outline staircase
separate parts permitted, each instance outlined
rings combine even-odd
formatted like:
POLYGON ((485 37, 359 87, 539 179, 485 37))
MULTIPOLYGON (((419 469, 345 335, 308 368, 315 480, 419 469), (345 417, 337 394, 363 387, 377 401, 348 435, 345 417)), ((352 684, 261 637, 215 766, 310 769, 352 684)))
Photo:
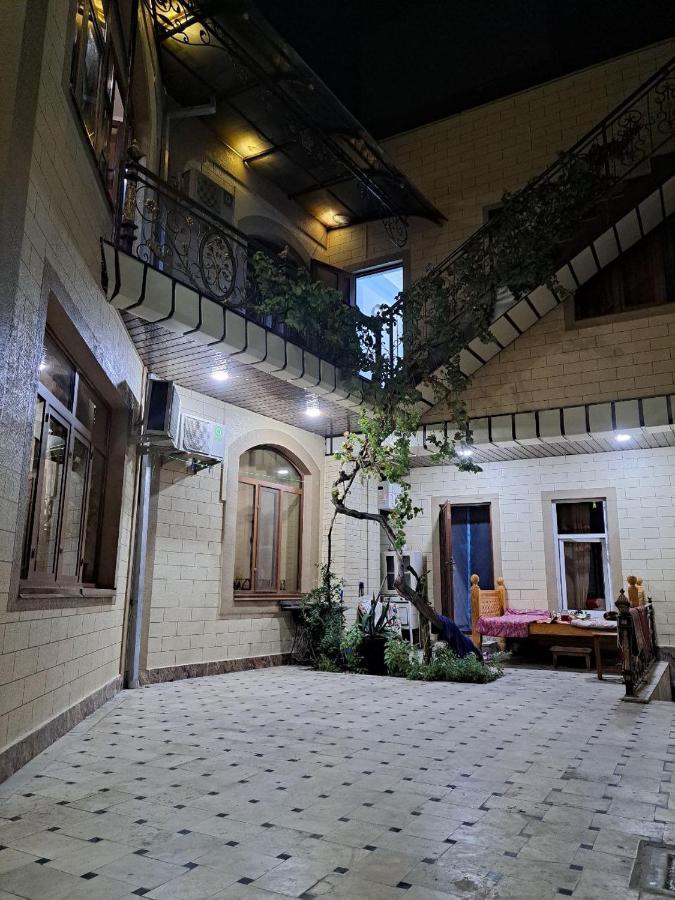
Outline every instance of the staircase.
MULTIPOLYGON (((669 61, 552 165, 514 197, 521 212, 549 189, 553 194, 572 166, 598 166, 597 178, 555 236, 552 269, 542 281, 513 289, 507 284, 483 296, 453 297, 450 291, 469 259, 477 257, 489 261, 507 212, 499 212, 421 279, 440 279, 448 288, 448 322, 443 331, 458 335, 459 366, 463 374, 469 377, 567 297, 675 212, 675 58, 669 61), (489 313, 487 334, 476 324, 480 307, 489 313)), ((447 338, 435 343, 432 338, 425 371, 418 374, 420 382, 449 358, 447 338)), ((404 296, 389 312, 388 327, 390 347, 401 346, 400 322, 406 311, 404 296)))

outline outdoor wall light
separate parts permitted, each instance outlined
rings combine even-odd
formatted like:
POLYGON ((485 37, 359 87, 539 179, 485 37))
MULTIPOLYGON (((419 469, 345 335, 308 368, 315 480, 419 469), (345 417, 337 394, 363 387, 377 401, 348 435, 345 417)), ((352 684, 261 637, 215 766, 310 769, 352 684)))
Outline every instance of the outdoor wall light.
POLYGON ((631 436, 626 433, 617 433, 615 436, 615 441, 619 443, 625 443, 631 440, 631 436))
POLYGON ((333 220, 337 226, 344 226, 349 225, 350 221, 349 217, 345 214, 341 213, 335 213, 333 216, 333 220))

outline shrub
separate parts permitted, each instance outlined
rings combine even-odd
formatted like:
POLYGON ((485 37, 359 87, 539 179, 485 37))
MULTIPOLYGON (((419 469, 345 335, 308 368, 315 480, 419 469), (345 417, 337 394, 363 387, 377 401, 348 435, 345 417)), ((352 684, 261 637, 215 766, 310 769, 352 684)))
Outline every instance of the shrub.
POLYGON ((503 675, 503 671, 499 666, 483 664, 473 653, 460 658, 447 648, 440 648, 433 656, 430 664, 420 664, 417 659, 412 660, 406 677, 414 680, 483 683, 490 683, 503 675))
POLYGON ((410 669, 412 658, 416 653, 410 643, 396 635, 388 639, 384 651, 384 657, 387 670, 389 675, 403 677, 407 676, 410 669))
POLYGON ((297 628, 298 632, 295 643, 295 656, 298 661, 318 665, 322 658, 336 664, 340 656, 340 648, 344 627, 344 608, 342 602, 342 584, 324 571, 320 586, 304 595, 297 628))
POLYGON ((361 624, 355 622, 350 628, 343 632, 340 647, 343 662, 348 671, 355 673, 363 672, 363 659, 360 653, 360 649, 363 643, 364 637, 364 633, 361 624))

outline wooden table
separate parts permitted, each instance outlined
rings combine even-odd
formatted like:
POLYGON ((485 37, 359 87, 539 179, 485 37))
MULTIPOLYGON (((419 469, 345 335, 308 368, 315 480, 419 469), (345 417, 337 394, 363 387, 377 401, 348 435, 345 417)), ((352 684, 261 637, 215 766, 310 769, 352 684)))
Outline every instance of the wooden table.
POLYGON ((552 623, 531 623, 529 627, 529 637, 573 638, 578 640, 583 639, 592 641, 595 656, 597 677, 602 680, 604 671, 601 648, 601 639, 610 640, 616 647, 617 631, 600 628, 584 627, 579 627, 563 622, 554 622, 552 623))

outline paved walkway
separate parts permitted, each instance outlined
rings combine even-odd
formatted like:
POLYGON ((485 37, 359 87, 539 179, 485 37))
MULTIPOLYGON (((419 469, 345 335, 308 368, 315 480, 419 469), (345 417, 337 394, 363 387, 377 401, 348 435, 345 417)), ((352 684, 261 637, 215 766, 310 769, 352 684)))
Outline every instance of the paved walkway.
POLYGON ((401 680, 314 673, 295 668, 275 668, 153 686, 119 696, 0 787, 0 899, 62 900, 148 897, 152 900, 215 898, 266 900, 275 897, 409 898, 511 898, 541 900, 562 895, 597 900, 638 897, 627 885, 641 838, 675 840, 675 814, 668 808, 674 704, 658 703, 645 707, 618 702, 623 689, 585 674, 514 669, 493 685, 418 684, 401 680))

